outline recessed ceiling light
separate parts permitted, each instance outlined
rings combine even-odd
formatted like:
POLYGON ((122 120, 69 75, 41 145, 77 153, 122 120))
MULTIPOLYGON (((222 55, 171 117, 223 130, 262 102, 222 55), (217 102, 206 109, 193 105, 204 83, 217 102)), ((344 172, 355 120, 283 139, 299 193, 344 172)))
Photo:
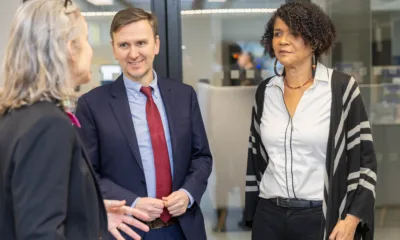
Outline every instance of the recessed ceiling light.
POLYGON ((100 6, 103 5, 113 5, 114 1, 112 0, 86 0, 90 3, 94 5, 100 6))

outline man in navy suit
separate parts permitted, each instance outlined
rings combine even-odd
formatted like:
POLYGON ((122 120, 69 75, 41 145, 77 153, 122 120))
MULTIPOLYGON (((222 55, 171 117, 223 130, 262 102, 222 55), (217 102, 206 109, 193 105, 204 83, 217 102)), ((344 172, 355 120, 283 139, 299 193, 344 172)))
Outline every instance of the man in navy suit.
MULTIPOLYGON (((146 240, 172 239, 177 240, 202 240, 206 238, 203 216, 199 206, 207 185, 207 181, 212 169, 212 159, 196 95, 193 88, 180 82, 162 78, 153 70, 153 59, 159 53, 160 41, 157 32, 157 21, 154 15, 137 8, 130 8, 118 12, 113 19, 110 31, 114 55, 124 72, 115 82, 99 87, 80 97, 76 113, 82 127, 79 131, 90 157, 104 197, 108 199, 126 200, 127 204, 146 212, 151 217, 150 230, 147 234, 135 229, 146 240)), ((122 224, 118 227, 122 230, 128 226, 122 224)))

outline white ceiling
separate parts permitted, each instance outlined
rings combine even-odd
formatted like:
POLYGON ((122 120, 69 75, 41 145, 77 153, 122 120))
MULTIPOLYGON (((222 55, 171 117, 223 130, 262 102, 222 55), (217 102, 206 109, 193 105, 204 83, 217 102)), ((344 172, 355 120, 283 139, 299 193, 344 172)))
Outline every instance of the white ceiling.
MULTIPOLYGON (((203 2, 204 9, 219 8, 223 7, 234 8, 277 8, 286 1, 284 0, 227 0, 224 2, 210 2, 207 0, 181 0, 181 6, 182 10, 188 10, 192 9, 192 4, 195 2, 203 2)), ((95 6, 87 2, 87 0, 75 0, 80 6, 83 11, 115 10, 119 10, 129 5, 133 5, 147 9, 150 9, 150 0, 114 0, 114 6, 95 6)), ((369 0, 371 3, 371 11, 400 11, 400 0, 369 0)), ((312 0, 313 2, 329 4, 330 3, 337 3, 344 4, 349 3, 356 0, 312 0)))

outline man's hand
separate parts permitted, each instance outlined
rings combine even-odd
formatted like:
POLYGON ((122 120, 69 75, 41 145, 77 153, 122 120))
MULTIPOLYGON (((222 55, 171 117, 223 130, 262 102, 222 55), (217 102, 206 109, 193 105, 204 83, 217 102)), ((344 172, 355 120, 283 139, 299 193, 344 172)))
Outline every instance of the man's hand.
POLYGON ((144 212, 149 216, 149 221, 152 221, 160 217, 161 213, 163 212, 164 204, 162 200, 158 199, 145 197, 146 198, 140 198, 137 202, 135 206, 135 208, 144 212))
POLYGON ((161 199, 165 202, 165 206, 173 217, 175 217, 183 215, 186 211, 188 207, 189 202, 189 198, 187 194, 183 190, 179 190, 174 192, 167 197, 161 199))
POLYGON ((131 229, 127 224, 135 227, 146 232, 149 232, 149 227, 143 223, 132 217, 135 217, 143 221, 148 221, 149 217, 148 215, 141 211, 127 206, 125 206, 125 201, 108 200, 104 200, 105 207, 107 212, 108 224, 108 229, 111 234, 118 240, 125 240, 120 233, 118 229, 124 232, 135 240, 139 240, 142 238, 138 234, 131 229))
POLYGON ((348 214, 345 219, 346 220, 341 220, 338 222, 329 238, 329 240, 352 240, 354 239, 354 235, 358 224, 359 224, 360 220, 356 217, 348 214))

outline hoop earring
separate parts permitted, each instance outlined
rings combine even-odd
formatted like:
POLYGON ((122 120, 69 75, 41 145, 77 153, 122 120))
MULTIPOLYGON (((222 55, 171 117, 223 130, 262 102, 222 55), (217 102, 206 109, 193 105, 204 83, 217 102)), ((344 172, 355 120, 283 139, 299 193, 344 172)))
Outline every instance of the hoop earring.
POLYGON ((315 77, 317 62, 317 58, 316 60, 315 54, 313 54, 312 59, 312 76, 313 78, 315 77))
POLYGON ((274 63, 274 72, 276 75, 277 76, 281 77, 282 75, 278 73, 277 69, 276 71, 276 66, 278 61, 277 57, 274 63))

